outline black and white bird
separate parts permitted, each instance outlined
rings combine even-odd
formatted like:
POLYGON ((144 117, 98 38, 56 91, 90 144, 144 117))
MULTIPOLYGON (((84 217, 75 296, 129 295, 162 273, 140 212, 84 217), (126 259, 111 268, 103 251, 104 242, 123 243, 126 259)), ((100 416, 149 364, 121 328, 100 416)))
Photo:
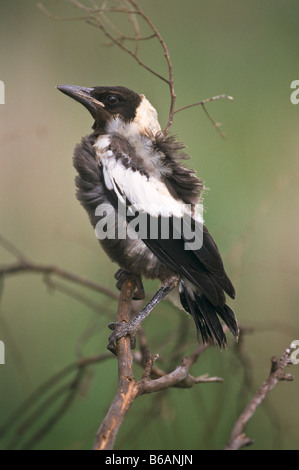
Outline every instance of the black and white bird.
POLYGON ((120 285, 126 275, 135 276, 137 288, 135 298, 144 298, 141 278, 160 279, 162 285, 151 301, 127 324, 115 324, 108 348, 115 351, 115 341, 128 334, 133 338, 142 321, 167 294, 181 308, 193 316, 197 330, 204 342, 211 341, 221 348, 226 346, 226 338, 220 319, 226 324, 237 340, 238 328, 234 313, 226 303, 225 292, 230 298, 235 298, 235 290, 225 271, 220 253, 196 208, 201 201, 201 194, 204 188, 203 182, 195 176, 195 172, 182 165, 181 160, 188 157, 182 153, 183 146, 172 136, 164 136, 159 124, 156 110, 144 96, 121 86, 108 87, 100 86, 89 88, 77 86, 62 85, 57 87, 62 92, 84 105, 94 118, 93 132, 77 145, 74 152, 74 166, 78 173, 76 178, 77 198, 88 213, 92 225, 96 228, 104 213, 100 214, 99 207, 105 207, 105 216, 127 229, 134 218, 131 207, 151 220, 160 222, 156 236, 150 236, 148 229, 145 234, 134 237, 128 235, 111 237, 100 237, 102 246, 110 258, 120 266, 117 276, 120 285), (184 221, 186 215, 194 234, 197 226, 201 226, 201 244, 186 248, 187 237, 182 230, 170 230, 166 237, 162 235, 161 222, 167 219, 171 228, 177 225, 177 221, 184 221), (125 208, 123 220, 117 217, 120 207, 125 208))

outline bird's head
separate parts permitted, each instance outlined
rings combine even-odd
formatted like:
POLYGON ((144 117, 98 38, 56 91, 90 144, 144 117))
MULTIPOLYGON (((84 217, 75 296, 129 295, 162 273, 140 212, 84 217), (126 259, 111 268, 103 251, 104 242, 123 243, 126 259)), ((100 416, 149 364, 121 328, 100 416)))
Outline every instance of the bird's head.
POLYGON ((84 105, 91 114, 94 120, 93 128, 97 131, 103 132, 107 129, 107 125, 112 121, 118 118, 124 123, 134 122, 138 125, 141 132, 146 134, 158 132, 160 129, 155 108, 151 105, 144 95, 140 95, 129 89, 121 86, 108 87, 104 86, 98 86, 89 88, 70 85, 60 85, 56 87, 62 92, 84 105))

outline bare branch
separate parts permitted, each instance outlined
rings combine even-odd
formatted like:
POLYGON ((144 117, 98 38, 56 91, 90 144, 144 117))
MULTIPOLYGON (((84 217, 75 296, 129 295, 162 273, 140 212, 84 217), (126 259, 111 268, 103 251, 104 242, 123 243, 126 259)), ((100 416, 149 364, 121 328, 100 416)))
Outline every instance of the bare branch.
POLYGON ((138 6, 135 0, 128 0, 136 9, 153 31, 160 43, 163 49, 168 68, 168 76, 169 76, 168 80, 163 79, 169 86, 171 97, 169 116, 168 122, 163 132, 164 132, 165 136, 168 132, 171 125, 173 121, 174 111, 176 96, 174 88, 174 82, 173 69, 172 64, 167 46, 160 33, 157 29, 153 24, 148 16, 144 14, 142 10, 138 6))
POLYGON ((34 263, 28 260, 19 262, 6 265, 0 265, 0 276, 7 276, 16 274, 21 273, 38 273, 46 275, 54 275, 64 279, 89 288, 96 291, 101 293, 113 299, 118 299, 118 294, 106 287, 100 284, 76 274, 72 273, 54 265, 47 265, 34 263))
MULTIPOLYGON (((170 109, 168 122, 164 131, 166 135, 172 123, 174 111, 174 105, 176 96, 174 90, 172 64, 167 46, 160 33, 149 18, 141 9, 134 0, 128 0, 124 3, 132 7, 128 7, 114 8, 89 8, 77 0, 68 0, 80 10, 85 12, 87 16, 80 17, 66 18, 58 17, 50 13, 43 4, 38 4, 39 9, 48 16, 56 21, 85 20, 90 24, 99 28, 110 41, 132 57, 139 65, 158 78, 165 82, 169 86, 171 97, 170 109), (139 27, 137 24, 136 15, 139 15, 154 33, 142 39, 151 39, 156 37, 161 44, 168 68, 168 78, 166 78, 141 60, 138 54, 138 44, 141 38, 139 27), (102 19, 104 13, 115 13, 115 12, 127 14, 133 24, 133 28, 135 33, 135 50, 133 51, 124 44, 124 40, 128 39, 126 35, 119 34, 117 31, 118 37, 109 32, 102 19)), ((114 24, 109 22, 110 26, 115 30, 114 24)))
MULTIPOLYGON (((221 382, 222 378, 205 376, 195 377, 189 374, 189 369, 199 355, 199 352, 183 359, 182 363, 171 372, 166 374, 162 371, 154 366, 155 361, 159 356, 152 356, 147 349, 144 334, 141 335, 143 353, 134 355, 135 359, 144 367, 144 372, 142 377, 139 381, 135 382, 133 375, 132 367, 133 357, 130 346, 130 339, 128 336, 117 341, 118 372, 119 382, 117 392, 105 417, 97 433, 94 446, 94 450, 112 450, 117 434, 124 419, 131 406, 137 397, 144 394, 152 393, 172 387, 178 386, 184 388, 189 388, 200 383, 221 382)), ((131 279, 126 279, 123 283, 119 301, 117 320, 128 322, 131 309, 131 301, 135 288, 135 284, 131 279)))
POLYGON ((5 250, 11 254, 21 262, 24 263, 27 261, 27 258, 22 251, 21 251, 10 241, 7 238, 0 234, 0 244, 5 250))
POLYGON ((57 421, 59 421, 70 406, 80 390, 80 386, 87 367, 98 363, 107 359, 111 359, 111 354, 106 353, 82 358, 70 364, 55 374, 36 389, 10 416, 1 426, 0 431, 0 437, 7 435, 10 430, 16 426, 13 436, 7 447, 9 449, 14 449, 20 446, 24 449, 29 449, 33 447, 39 439, 49 432, 57 421), (32 428, 36 428, 36 422, 44 415, 48 415, 49 408, 59 400, 64 395, 64 399, 60 405, 41 427, 37 429, 31 437, 21 446, 22 438, 28 434, 32 428), (66 383, 60 385, 72 372, 76 372, 75 378, 66 383), (22 418, 27 414, 27 418, 22 418))
POLYGON ((107 299, 100 303, 95 301, 91 299, 89 295, 85 295, 78 291, 77 287, 69 287, 64 281, 60 282, 53 279, 52 275, 46 275, 42 278, 45 284, 49 291, 58 291, 68 296, 84 305, 98 314, 107 314, 111 315, 114 313, 112 309, 107 306, 107 299))
POLYGON ((174 113, 177 113, 183 110, 191 108, 196 106, 203 105, 209 102, 221 99, 227 99, 231 101, 235 100, 234 99, 233 97, 226 94, 222 94, 220 95, 214 96, 192 104, 179 108, 174 111, 174 113))
POLYGON ((223 98, 232 101, 235 99, 233 97, 226 94, 222 94, 220 95, 214 96, 203 100, 199 102, 188 105, 180 108, 174 111, 174 115, 175 114, 184 110, 189 109, 192 107, 198 106, 202 106, 207 116, 221 136, 223 138, 225 138, 225 135, 220 129, 221 124, 213 120, 211 116, 208 112, 206 108, 205 104, 212 101, 218 100, 223 98))
MULTIPOLYGON (((111 42, 115 44, 121 49, 128 54, 142 67, 157 77, 165 82, 170 85, 170 81, 157 72, 140 59, 138 55, 123 44, 123 40, 124 36, 120 39, 112 35, 107 29, 101 20, 101 16, 98 15, 99 11, 101 13, 104 11, 100 9, 91 9, 76 0, 70 0, 70 2, 80 9, 86 12, 89 16, 88 23, 98 27, 103 33, 111 42)), ((165 50, 166 46, 163 40, 158 32, 149 19, 142 11, 133 0, 127 0, 136 8, 135 10, 123 8, 118 9, 110 8, 105 11, 110 12, 117 12, 128 14, 126 15, 136 14, 140 15, 147 23, 153 31, 155 37, 157 37, 165 50)))
POLYGON ((222 382, 224 379, 217 377, 208 377, 207 375, 201 376, 196 378, 189 374, 189 369, 191 362, 188 358, 184 358, 180 366, 179 366, 173 371, 158 378, 154 380, 147 380, 141 379, 138 384, 140 390, 140 394, 146 394, 160 391, 170 387, 190 388, 197 384, 201 383, 218 382, 222 382))
MULTIPOLYGON (((116 345, 118 361, 118 377, 119 379, 118 390, 112 402, 107 414, 102 423, 97 433, 94 445, 94 450, 112 450, 119 429, 127 412, 134 401, 138 393, 134 379, 132 367, 133 359, 130 346, 130 339, 128 336, 118 340, 116 345)), ((134 281, 127 279, 123 283, 120 295, 118 308, 117 321, 129 322, 129 318, 131 309, 131 302, 136 286, 134 281)))
POLYGON ((231 434, 230 439, 224 450, 237 450, 245 446, 251 445, 253 442, 244 432, 245 426, 254 414, 258 407, 271 391, 279 382, 284 380, 292 382, 293 378, 290 374, 285 374, 284 369, 291 364, 290 356, 291 354, 291 349, 289 346, 284 352, 279 361, 274 357, 272 358, 270 375, 266 381, 262 385, 236 422, 231 434))
POLYGON ((65 18, 53 15, 42 3, 38 3, 37 6, 44 14, 53 20, 58 21, 74 21, 79 20, 77 21, 88 20, 89 18, 89 16, 85 16, 69 17, 65 17, 65 18))
POLYGON ((43 4, 39 3, 38 8, 50 18, 57 21, 63 21, 80 20, 85 21, 90 25, 94 26, 100 29, 109 40, 109 44, 114 44, 130 56, 143 68, 167 84, 169 88, 170 96, 170 104, 168 121, 164 130, 164 136, 168 133, 173 121, 174 115, 180 111, 195 106, 201 105, 207 116, 223 139, 225 137, 224 133, 220 131, 220 124, 212 119, 205 106, 206 103, 222 98, 232 100, 232 97, 225 94, 209 98, 200 102, 185 106, 175 110, 176 93, 174 87, 174 80, 173 67, 169 52, 167 45, 159 31, 154 25, 149 17, 139 6, 135 0, 119 0, 119 7, 107 6, 108 2, 106 0, 100 8, 93 2, 93 8, 89 7, 77 0, 68 0, 71 4, 87 15, 67 18, 58 17, 49 12, 43 4), (139 45, 140 41, 148 40, 156 37, 161 46, 167 67, 167 77, 159 73, 153 68, 149 66, 140 58, 139 51, 139 45), (109 13, 113 13, 126 14, 132 26, 133 32, 132 37, 122 33, 113 21, 108 18, 109 13), (142 37, 140 28, 137 17, 142 18, 146 25, 152 30, 152 34, 142 37), (124 44, 125 41, 135 41, 135 46, 134 51, 124 44))
MULTIPOLYGON (((0 245, 8 252, 17 258, 17 262, 6 265, 0 265, 0 278, 4 276, 14 275, 20 273, 38 273, 43 274, 46 276, 50 276, 54 275, 63 279, 70 281, 101 293, 113 299, 118 300, 118 294, 104 286, 91 280, 85 278, 79 275, 75 274, 53 265, 38 264, 33 262, 21 251, 15 245, 0 234, 0 245)), ((47 285, 48 280, 46 277, 45 281, 47 285)))

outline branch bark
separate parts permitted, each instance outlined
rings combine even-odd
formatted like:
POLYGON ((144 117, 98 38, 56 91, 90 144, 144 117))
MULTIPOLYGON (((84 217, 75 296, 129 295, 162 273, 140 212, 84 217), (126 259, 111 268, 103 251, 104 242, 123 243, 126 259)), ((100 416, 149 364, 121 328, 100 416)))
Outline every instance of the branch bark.
POLYGON ((241 448, 252 444, 254 441, 243 432, 248 422, 256 411, 258 407, 271 391, 282 380, 290 381, 294 380, 291 374, 285 374, 284 369, 291 364, 290 356, 291 354, 291 349, 289 346, 284 352, 279 361, 274 356, 271 361, 271 370, 268 378, 262 385, 236 422, 233 429, 228 443, 224 448, 224 450, 237 450, 241 448))
MULTIPOLYGON (((218 377, 209 377, 205 375, 197 377, 192 376, 188 371, 197 359, 202 351, 202 347, 198 347, 195 352, 188 357, 183 358, 182 363, 171 372, 166 374, 162 371, 154 368, 154 363, 158 356, 153 357, 147 350, 144 368, 144 374, 140 380, 135 381, 132 368, 133 360, 130 337, 128 336, 117 340, 116 347, 118 362, 118 389, 109 409, 97 433, 93 449, 96 450, 109 450, 113 449, 114 443, 121 425, 128 411, 138 396, 156 392, 172 387, 190 388, 195 385, 201 383, 222 382, 222 379, 218 377), (154 375, 155 379, 151 379, 154 375)), ((119 299, 117 322, 128 322, 130 318, 131 306, 132 299, 136 286, 134 281, 130 279, 126 279, 123 283, 119 299)))
POLYGON ((69 0, 70 3, 85 14, 84 16, 66 17, 65 18, 57 16, 48 11, 42 3, 38 3, 38 8, 45 14, 55 21, 85 21, 90 25, 99 28, 105 36, 109 40, 109 44, 113 44, 130 56, 144 69, 167 84, 170 94, 170 102, 168 120, 166 125, 163 131, 164 135, 168 134, 174 119, 175 114, 183 110, 196 106, 201 106, 216 130, 223 139, 225 135, 220 129, 220 124, 213 119, 207 110, 205 105, 209 102, 224 98, 230 100, 234 99, 226 94, 211 97, 202 101, 175 109, 176 95, 174 85, 174 79, 173 66, 167 45, 158 29, 155 26, 148 15, 141 9, 135 0, 119 0, 119 7, 109 6, 109 2, 105 2, 101 7, 90 7, 78 0, 69 0), (140 57, 139 50, 139 42, 154 39, 158 40, 163 52, 167 67, 167 75, 160 74, 156 69, 151 67, 140 57), (120 31, 116 24, 108 18, 108 14, 117 14, 117 13, 126 15, 131 23, 133 31, 133 35, 129 36, 120 31), (141 36, 137 17, 142 19, 153 34, 141 36), (126 41, 135 41, 135 48, 126 47, 126 41))
POLYGON ((47 275, 45 276, 55 275, 66 280, 79 284, 106 295, 107 296, 116 300, 118 297, 117 293, 102 285, 91 280, 85 278, 79 275, 72 273, 54 265, 37 264, 26 259, 27 260, 21 260, 18 262, 0 266, 0 276, 7 276, 16 274, 21 273, 37 273, 47 275))
MULTIPOLYGON (((107 414, 100 427, 97 433, 94 445, 94 450, 112 450, 119 429, 127 412, 134 401, 138 393, 138 389, 134 380, 132 367, 133 361, 130 345, 130 336, 121 338, 117 342, 118 374, 119 379, 117 392, 112 402, 107 414)), ((126 279, 123 283, 119 299, 117 318, 117 322, 129 322, 131 307, 131 301, 136 287, 135 283, 130 279, 126 279)))

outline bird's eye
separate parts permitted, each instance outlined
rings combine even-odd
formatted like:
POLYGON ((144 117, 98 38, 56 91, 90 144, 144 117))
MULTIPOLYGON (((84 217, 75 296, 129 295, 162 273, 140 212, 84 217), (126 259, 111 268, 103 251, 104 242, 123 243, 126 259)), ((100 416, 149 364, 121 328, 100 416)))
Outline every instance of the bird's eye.
POLYGON ((106 99, 107 104, 110 105, 114 105, 118 103, 119 102, 119 98, 115 95, 108 95, 106 99))

